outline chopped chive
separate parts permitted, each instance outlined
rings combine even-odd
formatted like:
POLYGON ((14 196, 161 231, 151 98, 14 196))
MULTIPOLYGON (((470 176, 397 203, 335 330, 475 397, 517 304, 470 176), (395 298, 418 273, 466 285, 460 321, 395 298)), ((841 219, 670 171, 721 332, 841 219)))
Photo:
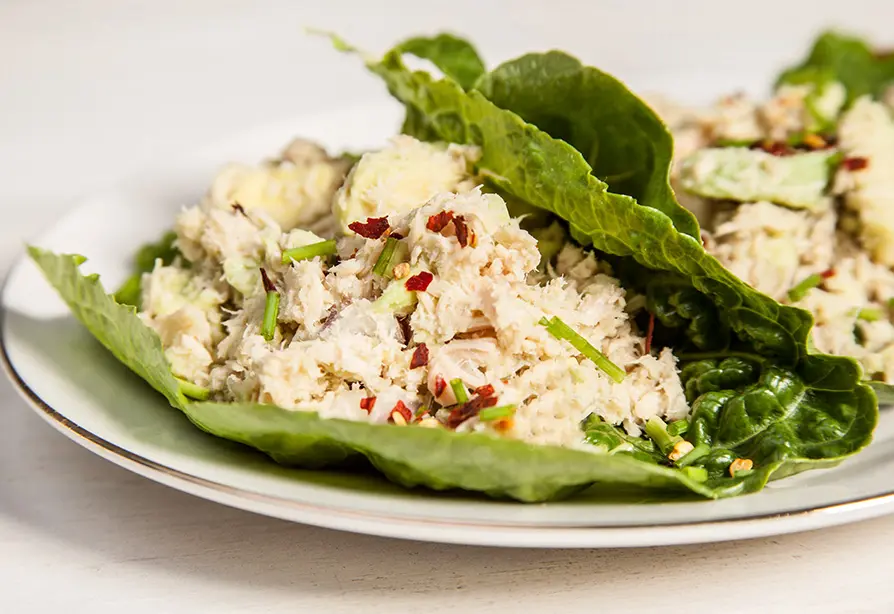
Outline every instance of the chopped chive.
POLYGON ((262 336, 268 341, 272 340, 275 334, 277 322, 280 299, 280 295, 276 290, 275 286, 268 276, 264 268, 261 268, 260 271, 262 279, 263 285, 266 291, 266 300, 261 331, 262 336))
POLYGON ((707 470, 703 467, 697 467, 687 466, 680 469, 685 475, 694 481, 699 482, 705 482, 708 478, 708 474, 707 470))
POLYGON ((457 404, 463 404, 468 402, 469 400, 468 394, 465 386, 461 379, 457 378, 450 381, 450 385, 457 402, 457 404))
POLYGON ((706 444, 699 444, 692 450, 676 461, 676 465, 679 467, 685 467, 692 464, 692 463, 708 454, 711 448, 706 444))
POLYGON ((203 401, 208 399, 210 395, 210 390, 198 385, 180 378, 175 378, 178 382, 180 391, 184 396, 191 398, 195 400, 203 401))
POLYGON ((668 433, 672 436, 679 436, 684 434, 688 431, 689 425, 688 420, 682 419, 669 423, 667 429, 668 433))
POLYGON ((545 326, 550 334, 556 338, 567 341, 582 354, 591 361, 617 383, 623 382, 626 376, 626 372, 610 360, 583 337, 572 329, 559 318, 555 316, 550 320, 544 317, 538 323, 545 326))
POLYGON ((789 299, 793 302, 801 301, 810 290, 819 286, 823 282, 823 277, 819 274, 811 274, 789 290, 788 295, 789 299))
POLYGON ((399 240, 393 237, 388 237, 382 250, 373 268, 373 273, 380 276, 391 276, 392 265, 391 265, 399 240))
POLYGON ((753 473, 755 471, 752 469, 743 469, 735 472, 735 473, 732 477, 738 478, 747 476, 753 473))
POLYGON ((887 302, 887 305, 889 309, 894 309, 894 298, 890 298, 887 302))
POLYGON ((336 254, 336 241, 332 239, 290 249, 282 251, 282 264, 309 259, 319 256, 326 256, 336 254))
POLYGON ((493 421, 509 417, 515 414, 516 405, 505 405, 503 406, 492 407, 483 409, 478 413, 478 419, 485 422, 489 421, 493 421))
POLYGON ((881 310, 876 308, 859 308, 856 313, 856 319, 863 320, 869 322, 873 322, 878 321, 882 319, 883 315, 881 310))
POLYGON ((673 448, 674 444, 681 440, 680 436, 675 437, 671 436, 668 432, 666 423, 659 416, 653 416, 645 423, 645 430, 647 434, 665 455, 669 453, 673 448))

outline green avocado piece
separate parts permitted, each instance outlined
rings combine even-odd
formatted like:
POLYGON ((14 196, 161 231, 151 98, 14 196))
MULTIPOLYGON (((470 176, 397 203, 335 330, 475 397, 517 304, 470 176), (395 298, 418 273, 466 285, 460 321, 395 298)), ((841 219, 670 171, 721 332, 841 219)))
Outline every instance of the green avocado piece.
POLYGON ((828 150, 801 153, 785 156, 773 155, 761 150, 738 147, 700 149, 681 163, 680 178, 682 187, 689 192, 704 197, 744 202, 767 201, 798 209, 821 210, 831 206, 826 193, 836 152, 828 150))

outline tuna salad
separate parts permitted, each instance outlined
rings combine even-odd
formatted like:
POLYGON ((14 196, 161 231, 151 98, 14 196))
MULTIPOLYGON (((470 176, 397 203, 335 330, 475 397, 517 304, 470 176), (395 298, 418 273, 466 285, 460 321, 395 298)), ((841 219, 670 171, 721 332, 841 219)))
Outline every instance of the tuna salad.
MULTIPOLYGON (((368 152, 343 156, 299 137, 261 163, 236 162, 223 166, 199 202, 183 203, 170 217, 170 233, 136 253, 134 275, 109 295, 96 276, 79 272, 85 258, 30 247, 30 255, 91 333, 202 430, 256 448, 285 465, 353 467, 360 460, 403 486, 469 490, 528 502, 570 496, 596 483, 687 491, 710 499, 754 492, 771 479, 809 468, 830 466, 868 445, 877 419, 877 400, 854 359, 827 355, 809 314, 787 302, 774 288, 757 287, 717 246, 731 232, 715 229, 703 247, 695 216, 677 202, 668 180, 674 144, 660 118, 619 81, 560 52, 527 55, 487 72, 470 43, 447 34, 405 41, 379 58, 363 55, 367 66, 407 110, 401 133, 368 152), (428 59, 444 74, 436 76, 403 65, 406 53, 428 59)), ((775 207, 798 218, 787 222, 800 238, 781 242, 778 250, 797 245, 796 265, 830 284, 881 266, 872 255, 861 256, 861 234, 851 236, 848 270, 835 246, 805 262, 800 251, 814 253, 819 233, 836 231, 835 199, 858 191, 860 176, 840 180, 839 192, 828 191, 826 169, 847 141, 842 132, 836 144, 785 157, 747 148, 721 149, 720 156, 765 155, 787 168, 750 170, 749 159, 702 163, 726 165, 707 182, 726 195, 747 172, 784 175, 773 189, 749 184, 755 206, 775 207)), ((333 39, 340 51, 357 52, 344 42, 333 39)), ((708 150, 700 140, 691 154, 708 150)), ((683 164, 673 178, 684 181, 683 164)))
POLYGON ((675 157, 671 179, 681 202, 698 216, 706 249, 746 283, 780 301, 810 310, 816 322, 810 339, 818 352, 857 357, 869 379, 894 385, 894 183, 894 62, 858 40, 830 32, 821 37, 804 63, 782 74, 768 99, 756 100, 743 94, 727 95, 708 108, 687 109, 661 98, 652 101, 675 135, 675 157))

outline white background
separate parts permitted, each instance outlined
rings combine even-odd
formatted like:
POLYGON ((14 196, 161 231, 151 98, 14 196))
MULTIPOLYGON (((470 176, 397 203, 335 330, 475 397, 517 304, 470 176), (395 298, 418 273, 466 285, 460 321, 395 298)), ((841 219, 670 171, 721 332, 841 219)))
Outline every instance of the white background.
MULTIPOLYGON (((562 48, 627 79, 635 87, 674 88, 693 98, 738 87, 754 89, 767 82, 779 64, 799 57, 817 28, 833 25, 856 29, 894 45, 894 8, 889 1, 643 1, 407 2, 369 0, 349 2, 122 2, 0 1, 0 265, 4 270, 26 239, 48 225, 80 195, 168 155, 260 123, 383 97, 381 85, 364 75, 356 60, 333 53, 324 41, 303 35, 305 25, 332 29, 365 48, 380 50, 405 35, 449 29, 471 36, 491 63, 531 49, 562 48)), ((551 551, 485 549, 396 541, 304 527, 233 510, 166 489, 92 456, 42 423, 3 381, 0 385, 0 612, 350 612, 458 611, 803 612, 894 612, 889 570, 894 542, 894 517, 825 531, 738 543, 664 549, 551 551)))

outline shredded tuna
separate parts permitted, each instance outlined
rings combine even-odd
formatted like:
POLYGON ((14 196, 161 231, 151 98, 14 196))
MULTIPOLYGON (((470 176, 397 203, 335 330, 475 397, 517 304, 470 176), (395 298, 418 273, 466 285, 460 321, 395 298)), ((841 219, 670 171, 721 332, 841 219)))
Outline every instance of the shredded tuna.
POLYGON ((381 217, 379 218, 367 218, 367 221, 364 223, 356 221, 348 225, 349 229, 361 236, 368 239, 378 239, 389 229, 389 225, 387 217, 381 217))

